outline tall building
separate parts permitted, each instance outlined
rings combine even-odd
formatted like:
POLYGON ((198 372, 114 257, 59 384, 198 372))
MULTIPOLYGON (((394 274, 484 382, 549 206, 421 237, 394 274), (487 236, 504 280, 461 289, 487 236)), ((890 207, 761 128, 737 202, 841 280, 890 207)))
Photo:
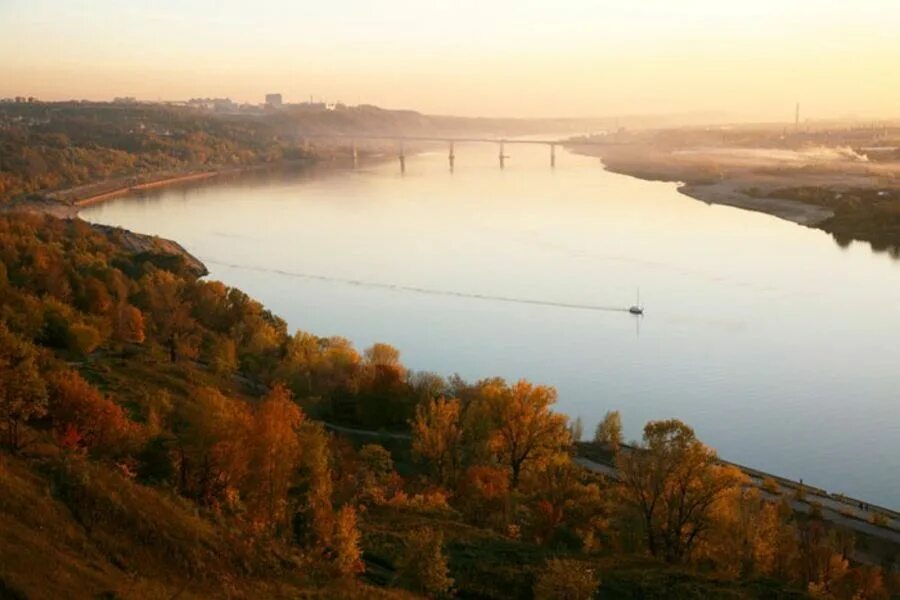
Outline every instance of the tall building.
POLYGON ((282 98, 282 94, 278 93, 271 93, 265 95, 265 102, 267 106, 272 107, 280 107, 283 101, 282 98))

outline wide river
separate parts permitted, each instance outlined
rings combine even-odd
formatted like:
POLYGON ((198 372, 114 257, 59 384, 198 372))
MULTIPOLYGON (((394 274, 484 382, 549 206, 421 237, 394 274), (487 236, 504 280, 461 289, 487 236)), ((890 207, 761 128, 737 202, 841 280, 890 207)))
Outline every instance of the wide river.
POLYGON ((290 328, 350 338, 361 348, 380 340, 398 346, 408 367, 474 379, 495 375, 550 384, 559 390, 558 410, 584 419, 586 437, 607 410, 620 409, 628 438, 638 438, 646 420, 676 417, 689 423, 723 458, 900 509, 900 263, 859 243, 841 249, 827 234, 758 213, 705 204, 677 193, 675 184, 648 182, 604 171, 599 160, 560 151, 553 171, 545 147, 507 146, 507 168, 499 170, 494 146, 457 144, 456 172, 450 174, 444 150, 408 156, 405 176, 394 161, 356 169, 320 169, 294 174, 269 174, 159 190, 96 205, 81 211, 84 219, 175 239, 208 265, 212 277, 242 289, 286 319, 290 328), (638 287, 646 313, 641 319, 621 310, 634 303, 638 287))

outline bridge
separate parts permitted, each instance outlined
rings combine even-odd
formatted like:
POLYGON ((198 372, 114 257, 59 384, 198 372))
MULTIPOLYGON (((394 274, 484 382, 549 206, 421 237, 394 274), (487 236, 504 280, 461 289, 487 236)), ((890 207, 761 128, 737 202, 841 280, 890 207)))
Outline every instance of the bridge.
POLYGON ((405 150, 405 142, 434 143, 440 143, 448 145, 448 160, 451 173, 454 169, 456 156, 455 143, 480 143, 493 144, 498 147, 498 155, 499 165, 501 169, 505 168, 506 159, 511 157, 504 152, 507 145, 543 145, 549 147, 549 160, 551 168, 556 167, 556 146, 604 146, 615 145, 617 142, 590 140, 568 139, 534 139, 512 138, 462 137, 391 135, 320 134, 303 135, 305 149, 309 147, 310 138, 343 139, 350 140, 354 167, 358 165, 358 155, 357 140, 379 140, 394 141, 397 145, 401 173, 405 172, 406 155, 405 150))

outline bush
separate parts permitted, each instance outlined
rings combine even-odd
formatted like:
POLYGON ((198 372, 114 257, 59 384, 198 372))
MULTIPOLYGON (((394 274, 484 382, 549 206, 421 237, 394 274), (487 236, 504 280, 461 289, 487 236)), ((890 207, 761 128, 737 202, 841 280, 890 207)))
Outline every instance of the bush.
POLYGON ((881 527, 887 527, 889 523, 887 516, 882 513, 874 512, 870 517, 870 522, 874 525, 881 527))
POLYGON ((421 528, 413 531, 408 541, 403 562, 404 575, 413 589, 426 595, 430 598, 436 598, 448 596, 454 580, 449 577, 446 557, 443 550, 443 536, 441 532, 428 528, 421 528))
POLYGON ((809 518, 817 520, 823 520, 823 508, 820 502, 811 501, 809 505, 810 505, 809 518))
POLYGON ((590 600, 594 598, 599 584, 599 579, 592 569, 577 561, 561 559, 550 559, 539 575, 534 586, 534 600, 590 600))
POLYGON ((771 494, 776 495, 780 494, 780 487, 774 479, 770 477, 765 477, 762 483, 762 489, 771 494))
POLYGON ((79 323, 71 326, 68 331, 68 345, 70 350, 82 356, 86 356, 93 352, 100 344, 102 340, 100 333, 95 328, 88 325, 79 323))

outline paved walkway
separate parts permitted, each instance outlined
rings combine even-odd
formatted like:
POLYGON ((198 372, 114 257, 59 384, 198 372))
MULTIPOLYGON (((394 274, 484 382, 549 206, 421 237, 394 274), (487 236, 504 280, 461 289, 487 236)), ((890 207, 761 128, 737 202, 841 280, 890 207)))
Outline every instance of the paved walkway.
MULTIPOLYGON (((771 499, 782 497, 790 498, 791 508, 798 513, 808 514, 812 509, 811 501, 821 504, 823 519, 848 529, 896 544, 900 544, 900 530, 881 527, 853 516, 860 516, 869 512, 859 508, 855 502, 844 500, 828 495, 824 496, 819 493, 806 493, 804 500, 797 500, 795 493, 796 489, 789 485, 779 483, 779 494, 774 494, 763 488, 763 478, 755 474, 748 474, 751 483, 760 489, 764 497, 771 499)), ((597 462, 577 455, 572 461, 591 471, 616 479, 618 474, 615 468, 609 465, 597 462)), ((854 553, 853 558, 862 563, 880 565, 880 560, 859 551, 854 553)), ((897 518, 891 518, 887 521, 895 527, 900 528, 897 518)))

